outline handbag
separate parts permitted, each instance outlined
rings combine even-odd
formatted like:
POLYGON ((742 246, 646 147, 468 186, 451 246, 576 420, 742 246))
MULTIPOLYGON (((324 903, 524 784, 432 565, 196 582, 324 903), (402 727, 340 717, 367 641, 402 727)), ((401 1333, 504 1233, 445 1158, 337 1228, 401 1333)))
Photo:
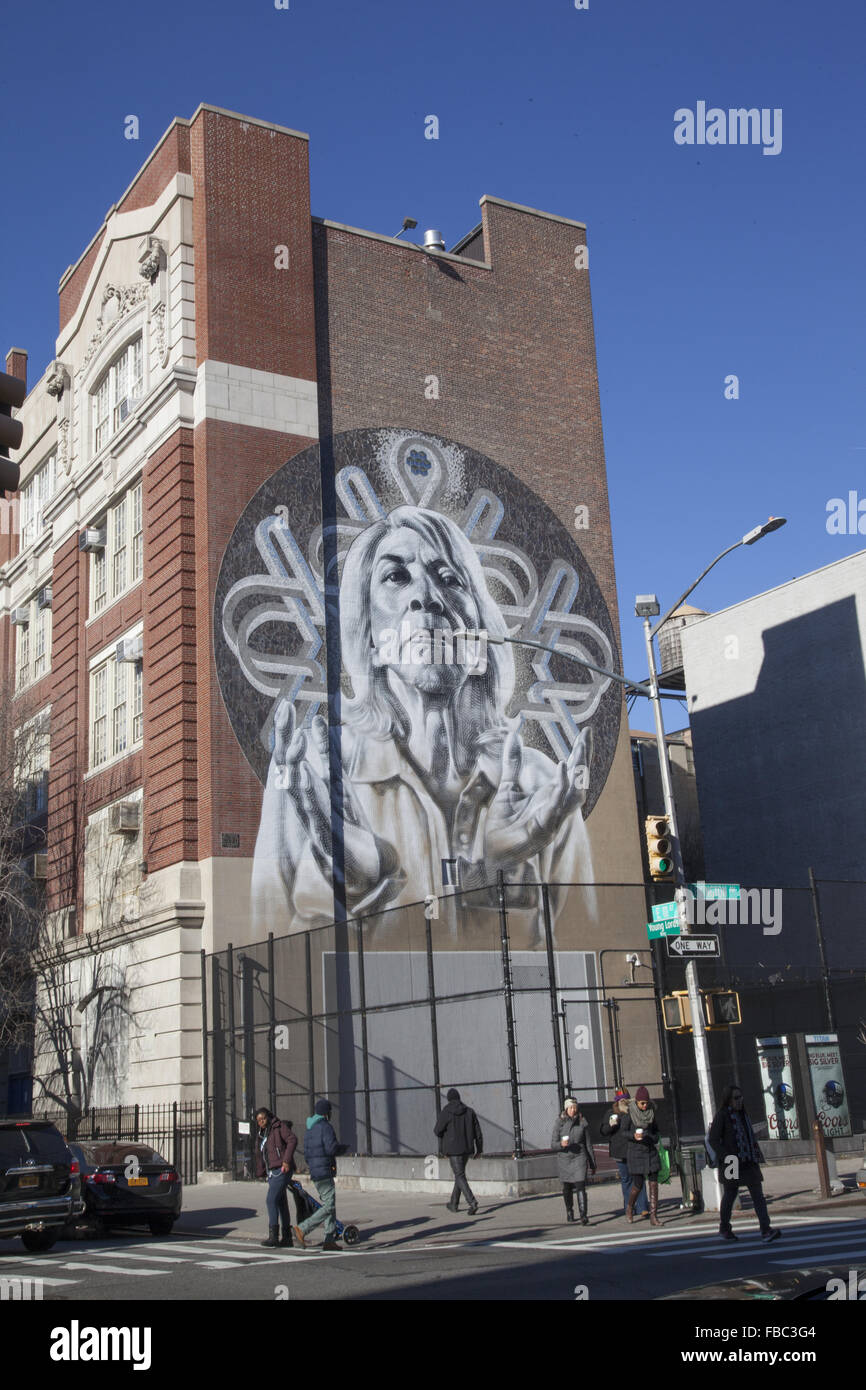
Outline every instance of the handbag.
POLYGON ((665 1147, 659 1146, 659 1154, 660 1166, 657 1181, 661 1184, 666 1184, 670 1182, 671 1170, 669 1150, 665 1147))

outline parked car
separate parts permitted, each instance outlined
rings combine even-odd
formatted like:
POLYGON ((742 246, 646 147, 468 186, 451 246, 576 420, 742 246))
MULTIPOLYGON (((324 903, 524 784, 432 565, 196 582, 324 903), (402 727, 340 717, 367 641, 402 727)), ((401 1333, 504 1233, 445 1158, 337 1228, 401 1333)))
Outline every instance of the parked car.
POLYGON ((55 1125, 45 1120, 0 1120, 0 1237, 20 1236, 29 1251, 45 1251, 52 1247, 68 1222, 83 1211, 78 1157, 72 1153, 55 1125))
POLYGON ((111 1227, 146 1225, 154 1235, 168 1235, 182 1208, 182 1180, 175 1168, 149 1145, 122 1141, 79 1141, 70 1146, 80 1165, 85 1221, 103 1232, 111 1227))
POLYGON ((848 1266, 800 1267, 758 1276, 744 1275, 721 1281, 694 1287, 663 1296, 659 1301, 695 1300, 778 1301, 821 1301, 844 1299, 866 1302, 866 1270, 861 1265, 858 1269, 848 1266))

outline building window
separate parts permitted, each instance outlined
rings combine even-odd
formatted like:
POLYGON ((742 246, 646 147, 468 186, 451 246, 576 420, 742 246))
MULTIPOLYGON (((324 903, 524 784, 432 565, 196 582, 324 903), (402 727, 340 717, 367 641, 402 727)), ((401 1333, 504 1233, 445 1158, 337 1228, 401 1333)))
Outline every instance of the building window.
POLYGON ((107 760, 106 723, 107 695, 109 669, 108 663, 91 674, 91 766, 97 767, 107 760))
POLYGON ((30 682, 30 630, 29 625, 17 627, 17 683, 19 689, 30 682))
POLYGON ((133 743, 141 742, 143 735, 143 668, 137 662, 133 669, 133 712, 132 735, 133 743))
POLYGON ((143 677, 140 663, 118 662, 113 651, 107 655, 90 672, 91 737, 90 766, 94 770, 111 759, 122 756, 141 743, 143 735, 143 677))
POLYGON ((142 502, 142 485, 140 484, 132 490, 130 496, 132 511, 131 529, 132 535, 131 558, 131 584, 135 583, 142 578, 143 564, 143 525, 142 502))
POLYGON ((32 476, 21 490, 20 503, 21 547, 25 549, 35 542, 43 533, 45 529, 44 509, 54 495, 56 484, 56 455, 52 455, 32 476))
POLYGON ((18 690, 46 675, 50 669, 51 659, 51 610, 47 608, 40 610, 37 602, 34 598, 28 603, 21 605, 28 613, 28 624, 16 626, 16 665, 18 690))
POLYGON ((15 778, 21 790, 23 814, 27 820, 46 812, 50 745, 50 712, 45 710, 15 731, 15 778))
POLYGON ((143 381, 143 363, 142 340, 140 336, 128 345, 107 371, 92 396, 92 408, 94 451, 98 453, 125 421, 132 407, 132 403, 142 395, 143 381))
POLYGON ((141 580, 143 571, 142 484, 140 482, 123 496, 98 525, 106 534, 106 546, 104 550, 94 552, 91 556, 91 614, 96 615, 123 593, 141 580))

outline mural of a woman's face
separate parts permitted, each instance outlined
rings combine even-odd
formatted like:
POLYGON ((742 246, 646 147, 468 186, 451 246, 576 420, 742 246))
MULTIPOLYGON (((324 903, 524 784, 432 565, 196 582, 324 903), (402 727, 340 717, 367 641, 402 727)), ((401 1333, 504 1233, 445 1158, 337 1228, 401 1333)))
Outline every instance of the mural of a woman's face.
MULTIPOLYGON (((463 628, 476 629, 480 626, 479 606, 468 578, 435 544, 408 526, 402 526, 387 532, 378 543, 373 559, 369 594, 371 629, 374 649, 385 641, 390 632, 409 633, 441 629, 452 633, 463 628)), ((421 663, 404 661, 390 669, 389 675, 429 694, 452 694, 461 687, 468 674, 466 665, 445 662, 421 663)))

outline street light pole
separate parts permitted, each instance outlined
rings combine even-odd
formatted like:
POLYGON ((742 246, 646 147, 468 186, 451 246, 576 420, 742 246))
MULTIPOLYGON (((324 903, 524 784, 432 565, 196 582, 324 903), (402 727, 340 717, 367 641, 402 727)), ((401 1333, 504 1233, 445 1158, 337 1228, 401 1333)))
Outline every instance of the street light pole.
MULTIPOLYGON (((649 615, 644 617, 643 623, 650 679, 649 697, 652 703, 655 722, 659 766, 665 813, 669 823, 678 921, 681 936, 689 936, 690 930, 687 908, 687 890, 673 794, 671 776, 653 648, 653 632, 649 615)), ((693 1042, 702 1113, 705 1133, 709 1130, 715 1111, 710 1064, 701 996, 698 981, 697 962, 688 958, 686 965, 686 981, 691 1015, 693 1042)), ((712 1173, 711 1192, 705 1194, 705 1204, 712 1210, 719 1210, 720 1197, 715 1170, 707 1170, 712 1173)))

